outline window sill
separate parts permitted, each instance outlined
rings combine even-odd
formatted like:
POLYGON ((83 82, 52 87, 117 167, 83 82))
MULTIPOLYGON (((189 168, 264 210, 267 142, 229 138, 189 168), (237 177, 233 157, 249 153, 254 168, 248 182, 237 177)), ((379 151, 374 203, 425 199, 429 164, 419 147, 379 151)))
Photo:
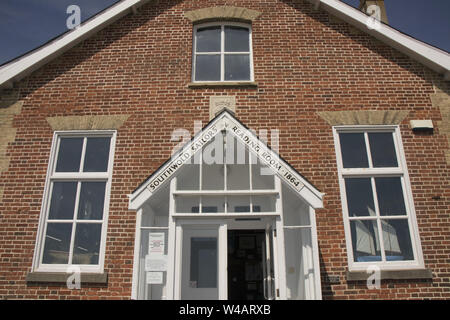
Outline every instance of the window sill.
MULTIPOLYGON (((432 279, 433 277, 432 271, 428 269, 411 269, 409 270, 381 270, 381 280, 388 280, 409 279, 432 279)), ((371 274, 364 271, 347 271, 347 281, 366 281, 371 274)))
POLYGON ((225 82, 194 82, 188 83, 188 88, 193 88, 216 87, 256 87, 259 85, 255 82, 249 81, 229 81, 225 82))
MULTIPOLYGON (((53 272, 31 272, 27 274, 26 281, 28 284, 31 283, 66 283, 68 278, 72 275, 71 273, 53 272)), ((108 273, 81 273, 80 275, 81 279, 81 283, 100 284, 107 284, 108 277, 108 273)))

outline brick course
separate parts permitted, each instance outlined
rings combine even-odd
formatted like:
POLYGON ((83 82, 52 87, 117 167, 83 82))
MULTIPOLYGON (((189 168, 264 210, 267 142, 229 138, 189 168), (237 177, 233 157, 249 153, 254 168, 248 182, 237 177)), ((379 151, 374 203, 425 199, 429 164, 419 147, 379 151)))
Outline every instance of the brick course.
POLYGON ((7 136, 16 130, 14 139, 7 141, 6 147, 0 147, 0 156, 8 156, 8 166, 0 174, 0 190, 4 190, 0 205, 0 297, 7 299, 129 299, 131 295, 135 223, 135 212, 128 210, 128 195, 150 174, 169 158, 173 147, 179 142, 170 142, 171 132, 178 127, 193 131, 194 120, 209 122, 210 96, 236 96, 236 117, 251 129, 278 129, 280 133, 280 155, 325 194, 324 208, 316 211, 324 299, 450 299, 450 213, 449 164, 445 155, 449 153, 448 118, 433 97, 437 91, 448 102, 449 90, 437 74, 399 52, 320 10, 316 11, 308 1, 210 1, 202 0, 168 1, 150 1, 135 15, 128 15, 72 49, 17 84, 20 89, 18 99, 23 104, 20 113, 12 113, 11 124, 5 131, 7 136), (380 290, 368 290, 364 281, 347 282, 347 258, 336 161, 331 125, 318 115, 320 111, 366 111, 386 110, 408 112, 400 125, 426 267, 433 272, 433 280, 384 280, 380 290), (53 132, 47 118, 73 116, 119 116, 130 115, 118 129, 112 183, 105 263, 108 280, 107 286, 83 285, 81 290, 68 290, 64 284, 26 284, 26 277, 31 269, 53 132), (184 17, 185 12, 203 8, 224 5, 242 7, 262 12, 252 23, 253 33, 254 67, 256 87, 187 87, 191 80, 192 23, 184 17), (411 119, 431 119, 436 126, 433 134, 416 134, 408 127, 411 119), (339 283, 330 283, 328 275, 339 276, 339 283))

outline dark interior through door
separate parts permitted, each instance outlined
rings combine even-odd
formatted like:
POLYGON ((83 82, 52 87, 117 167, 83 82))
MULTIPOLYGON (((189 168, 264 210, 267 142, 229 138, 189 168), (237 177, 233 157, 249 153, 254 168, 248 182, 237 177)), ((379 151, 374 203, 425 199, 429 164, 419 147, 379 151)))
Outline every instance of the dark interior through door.
POLYGON ((265 230, 228 230, 228 299, 233 300, 264 300, 264 283, 263 264, 265 245, 265 230))

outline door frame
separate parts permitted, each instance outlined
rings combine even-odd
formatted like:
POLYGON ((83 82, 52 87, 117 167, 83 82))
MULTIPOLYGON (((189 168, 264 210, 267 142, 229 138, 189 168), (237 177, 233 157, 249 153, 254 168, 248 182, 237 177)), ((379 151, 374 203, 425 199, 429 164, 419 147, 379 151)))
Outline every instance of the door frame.
MULTIPOLYGON (((251 228, 252 221, 242 221, 236 222, 235 219, 224 219, 220 218, 206 219, 190 219, 177 219, 173 221, 174 227, 173 251, 173 262, 169 264, 169 268, 168 279, 173 278, 173 286, 168 286, 168 297, 172 296, 176 300, 181 299, 183 256, 183 231, 185 228, 194 229, 218 229, 218 300, 227 300, 228 296, 228 230, 238 230, 255 229, 255 227, 251 228), (172 287, 174 292, 170 293, 172 287)), ((276 232, 272 232, 273 253, 274 261, 273 260, 274 267, 275 299, 283 299, 281 292, 285 291, 279 286, 284 283, 280 279, 280 274, 284 268, 284 262, 279 260, 284 257, 277 256, 281 252, 285 252, 283 247, 281 251, 278 245, 283 244, 276 235, 276 232)), ((278 220, 273 217, 270 219, 255 216, 255 218, 261 218, 261 222, 257 228, 265 231, 270 228, 273 230, 277 230, 278 220)), ((169 242, 169 249, 171 246, 169 242)))

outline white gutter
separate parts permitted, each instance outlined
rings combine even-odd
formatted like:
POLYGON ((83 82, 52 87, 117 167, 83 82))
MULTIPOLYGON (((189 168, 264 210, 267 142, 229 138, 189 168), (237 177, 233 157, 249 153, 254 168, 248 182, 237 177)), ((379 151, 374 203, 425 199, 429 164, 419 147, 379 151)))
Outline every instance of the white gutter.
POLYGON ((369 16, 362 12, 338 0, 309 0, 316 8, 320 8, 365 32, 373 36, 379 40, 396 49, 415 60, 444 76, 445 80, 450 80, 450 54, 404 34, 385 24, 381 23, 379 29, 368 29, 367 24, 369 16))
POLYGON ((92 35, 124 16, 130 13, 136 13, 137 8, 148 2, 150 0, 124 0, 112 6, 93 18, 82 24, 75 29, 62 35, 52 42, 41 47, 20 58, 0 67, 0 88, 5 88, 12 87, 14 82, 17 82, 38 69, 44 65, 78 44, 92 35))

